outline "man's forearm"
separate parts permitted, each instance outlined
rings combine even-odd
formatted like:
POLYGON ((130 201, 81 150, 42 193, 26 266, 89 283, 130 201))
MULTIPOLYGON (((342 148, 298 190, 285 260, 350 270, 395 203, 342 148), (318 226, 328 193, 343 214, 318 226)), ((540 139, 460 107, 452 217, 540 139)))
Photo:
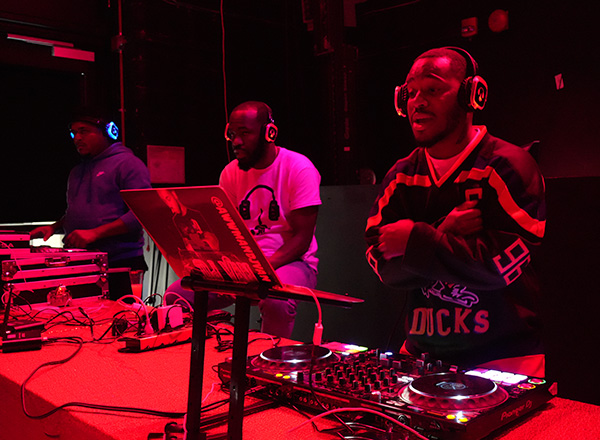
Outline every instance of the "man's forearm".
POLYGON ((307 241, 305 237, 294 236, 286 242, 273 254, 268 258, 270 263, 275 269, 295 261, 300 260, 309 248, 312 237, 307 241))
POLYGON ((109 223, 102 225, 93 229, 96 234, 98 239, 106 238, 127 233, 129 230, 127 226, 120 218, 109 223))

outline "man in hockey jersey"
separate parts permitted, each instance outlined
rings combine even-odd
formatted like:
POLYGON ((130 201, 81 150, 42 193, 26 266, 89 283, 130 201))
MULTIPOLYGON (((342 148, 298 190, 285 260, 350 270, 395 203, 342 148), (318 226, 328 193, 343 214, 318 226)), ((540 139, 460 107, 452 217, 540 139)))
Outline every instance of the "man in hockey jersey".
POLYGON ((485 126, 473 126, 473 111, 483 109, 487 96, 487 84, 477 73, 476 61, 463 49, 446 47, 427 51, 415 60, 404 84, 396 89, 396 104, 399 115, 407 116, 418 147, 407 157, 398 161, 387 174, 368 220, 366 231, 368 261, 383 283, 409 291, 405 328, 407 337, 401 350, 417 357, 427 353, 432 357, 466 367, 480 366, 538 376, 544 376, 544 358, 536 305, 538 286, 530 263, 532 254, 543 238, 545 227, 544 182, 535 161, 527 151, 490 135, 485 126))

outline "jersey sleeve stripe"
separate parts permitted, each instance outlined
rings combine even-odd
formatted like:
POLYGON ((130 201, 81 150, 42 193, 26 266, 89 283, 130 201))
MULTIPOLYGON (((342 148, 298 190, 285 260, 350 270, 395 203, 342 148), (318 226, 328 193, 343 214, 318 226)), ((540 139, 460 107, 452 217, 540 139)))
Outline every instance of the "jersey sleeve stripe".
POLYGON ((376 214, 368 219, 366 229, 376 226, 382 221, 381 213, 383 208, 388 205, 390 199, 394 193, 398 185, 401 184, 408 186, 415 186, 428 187, 432 184, 429 176, 419 175, 410 176, 402 173, 398 173, 393 181, 391 181, 378 201, 378 210, 376 214))
POLYGON ((473 169, 468 172, 463 172, 457 177, 456 182, 463 182, 470 179, 477 180, 482 180, 487 178, 490 186, 495 189, 498 196, 498 200, 503 210, 525 230, 530 233, 540 238, 544 237, 545 231, 546 221, 533 218, 524 210, 520 208, 513 198, 506 184, 494 168, 489 166, 482 170, 473 169))

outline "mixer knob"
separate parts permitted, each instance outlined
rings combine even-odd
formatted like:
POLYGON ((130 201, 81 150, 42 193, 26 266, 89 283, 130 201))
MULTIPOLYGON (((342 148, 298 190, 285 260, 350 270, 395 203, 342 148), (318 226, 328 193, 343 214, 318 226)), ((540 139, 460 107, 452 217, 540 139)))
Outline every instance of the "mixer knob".
POLYGON ((353 390, 358 390, 359 386, 359 382, 355 380, 353 380, 351 385, 353 390))
POLYGON ((385 378, 383 378, 383 386, 385 387, 389 387, 390 383, 390 379, 387 377, 385 378))
POLYGON ((317 382, 321 382, 323 379, 322 372, 318 372, 316 373, 315 374, 315 381, 317 382))
POLYGON ((303 382, 304 380, 304 372, 300 371, 297 374, 297 382, 303 382))
POLYGON ((366 383, 365 385, 364 383, 364 388, 365 392, 371 392, 372 388, 372 385, 370 383, 366 383))
POLYGON ((380 390, 381 388, 381 381, 377 380, 376 380, 373 385, 374 389, 376 390, 380 390))
POLYGON ((381 403, 381 392, 377 391, 373 392, 372 392, 369 398, 369 400, 370 400, 381 403))
POLYGON ((396 360, 392 362, 392 366, 395 370, 402 371, 403 369, 403 362, 399 360, 396 360))

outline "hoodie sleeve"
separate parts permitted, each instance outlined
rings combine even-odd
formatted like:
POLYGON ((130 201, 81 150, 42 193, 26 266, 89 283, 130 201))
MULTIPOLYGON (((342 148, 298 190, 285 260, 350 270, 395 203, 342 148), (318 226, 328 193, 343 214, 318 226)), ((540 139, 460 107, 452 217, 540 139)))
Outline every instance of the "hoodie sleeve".
MULTIPOLYGON (((132 154, 133 158, 123 162, 123 166, 120 175, 120 181, 119 183, 120 189, 140 189, 151 188, 150 176, 149 171, 145 164, 139 158, 132 154)), ((128 209, 120 218, 126 225, 129 231, 134 231, 141 230, 141 225, 133 213, 128 209)))

